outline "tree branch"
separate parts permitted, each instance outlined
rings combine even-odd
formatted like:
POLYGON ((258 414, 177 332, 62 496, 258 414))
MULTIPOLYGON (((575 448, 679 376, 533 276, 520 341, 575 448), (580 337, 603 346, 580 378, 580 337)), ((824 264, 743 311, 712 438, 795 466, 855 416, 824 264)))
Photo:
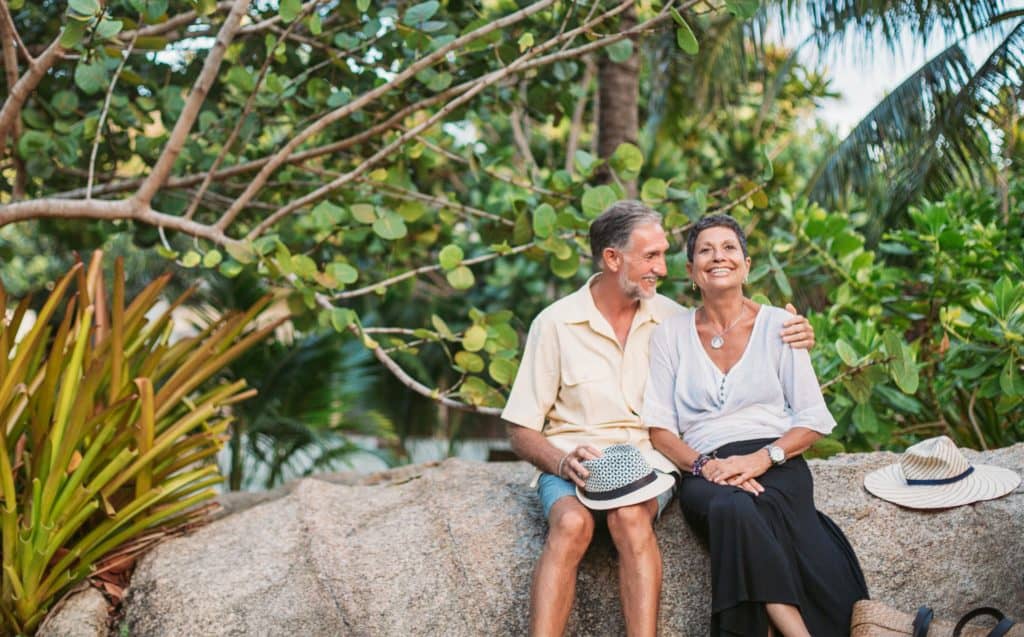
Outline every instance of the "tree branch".
POLYGON ((25 102, 50 68, 56 63, 64 49, 59 42, 59 34, 39 57, 33 60, 26 71, 17 82, 10 87, 7 98, 0 109, 0 156, 3 155, 6 145, 7 134, 20 118, 21 110, 25 102))
POLYGON ((596 64, 591 57, 587 56, 584 60, 584 72, 580 82, 581 95, 574 106, 566 148, 565 169, 568 173, 573 173, 575 153, 579 146, 579 141, 583 127, 583 119, 589 99, 590 87, 596 73, 596 64))
MULTIPOLYGON (((160 23, 147 26, 137 29, 123 31, 117 35, 121 41, 128 42, 137 37, 150 37, 159 36, 173 31, 180 27, 193 23, 200 16, 196 10, 190 10, 174 16, 160 23)), ((235 4, 234 0, 223 0, 216 5, 216 11, 223 11, 231 9, 235 4)))
POLYGON ((477 39, 497 30, 502 29, 550 6, 555 0, 540 0, 530 6, 481 27, 456 39, 427 56, 419 60, 386 82, 349 103, 321 117, 293 138, 280 150, 274 154, 232 206, 217 223, 217 227, 222 230, 228 227, 265 184, 269 177, 292 153, 299 145, 331 124, 345 118, 361 109, 374 100, 400 85, 420 71, 445 58, 448 54, 477 39))
POLYGON ((103 135, 103 129, 110 105, 113 93, 118 79, 124 68, 126 63, 137 40, 137 36, 133 36, 129 43, 113 76, 105 96, 104 102, 98 122, 95 137, 90 156, 86 190, 86 199, 91 199, 91 194, 95 172, 95 164, 99 145, 103 135))
MULTIPOLYGON (((475 216, 514 228, 515 222, 504 217, 470 206, 457 202, 406 189, 381 182, 376 182, 359 176, 356 180, 375 189, 384 191, 386 195, 405 200, 418 201, 434 205, 439 208, 448 208, 460 213, 465 218, 475 216)), ((338 175, 333 171, 320 171, 325 174, 331 173, 338 175)))
POLYGON ((211 87, 216 79, 220 65, 227 48, 239 26, 242 18, 246 13, 250 0, 236 0, 218 34, 216 42, 210 51, 195 82, 183 109, 155 166, 134 195, 135 199, 147 206, 169 175, 211 87))
MULTIPOLYGON (((24 50, 24 45, 20 43, 17 32, 5 0, 0 0, 0 45, 2 52, 6 86, 11 87, 17 83, 19 73, 15 41, 19 41, 19 46, 24 50)), ((12 153, 12 161, 15 171, 15 177, 12 192, 12 199, 17 200, 23 198, 25 190, 26 175, 24 163, 17 152, 17 142, 21 135, 21 126, 20 117, 15 121, 11 135, 13 152, 12 153)))

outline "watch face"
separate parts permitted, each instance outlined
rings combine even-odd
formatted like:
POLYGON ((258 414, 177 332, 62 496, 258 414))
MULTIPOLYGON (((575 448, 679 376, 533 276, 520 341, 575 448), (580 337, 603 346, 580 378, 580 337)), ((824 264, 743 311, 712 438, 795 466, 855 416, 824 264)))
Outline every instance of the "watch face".
POLYGON ((772 462, 777 464, 783 461, 785 457, 784 451, 780 447, 774 446, 769 446, 767 449, 772 462))

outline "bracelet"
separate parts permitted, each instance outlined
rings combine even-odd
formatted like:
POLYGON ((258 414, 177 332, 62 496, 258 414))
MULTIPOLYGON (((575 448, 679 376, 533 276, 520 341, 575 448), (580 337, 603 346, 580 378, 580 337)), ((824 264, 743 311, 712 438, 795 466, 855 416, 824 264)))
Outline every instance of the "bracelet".
POLYGON ((697 477, 703 477, 702 473, 704 466, 714 458, 706 454, 700 454, 697 459, 693 462, 692 471, 693 475, 697 477))
POLYGON ((564 479, 562 472, 563 466, 565 462, 568 458, 570 454, 566 452, 562 457, 558 463, 556 473, 557 477, 564 479))

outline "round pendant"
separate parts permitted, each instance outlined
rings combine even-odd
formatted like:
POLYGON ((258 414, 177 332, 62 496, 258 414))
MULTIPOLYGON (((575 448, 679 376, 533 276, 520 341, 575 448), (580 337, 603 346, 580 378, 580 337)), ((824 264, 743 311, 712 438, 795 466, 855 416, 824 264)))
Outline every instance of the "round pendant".
POLYGON ((710 346, 714 349, 721 349, 724 344, 724 338, 719 335, 714 335, 710 341, 710 346))

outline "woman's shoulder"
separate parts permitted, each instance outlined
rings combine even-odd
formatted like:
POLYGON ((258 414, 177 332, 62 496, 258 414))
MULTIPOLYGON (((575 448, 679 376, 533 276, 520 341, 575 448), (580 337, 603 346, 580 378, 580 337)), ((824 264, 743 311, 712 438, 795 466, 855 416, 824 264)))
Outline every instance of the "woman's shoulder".
POLYGON ((785 309, 765 304, 762 304, 759 312, 761 316, 761 322, 766 329, 768 334, 777 336, 782 329, 785 323, 795 316, 785 309))

